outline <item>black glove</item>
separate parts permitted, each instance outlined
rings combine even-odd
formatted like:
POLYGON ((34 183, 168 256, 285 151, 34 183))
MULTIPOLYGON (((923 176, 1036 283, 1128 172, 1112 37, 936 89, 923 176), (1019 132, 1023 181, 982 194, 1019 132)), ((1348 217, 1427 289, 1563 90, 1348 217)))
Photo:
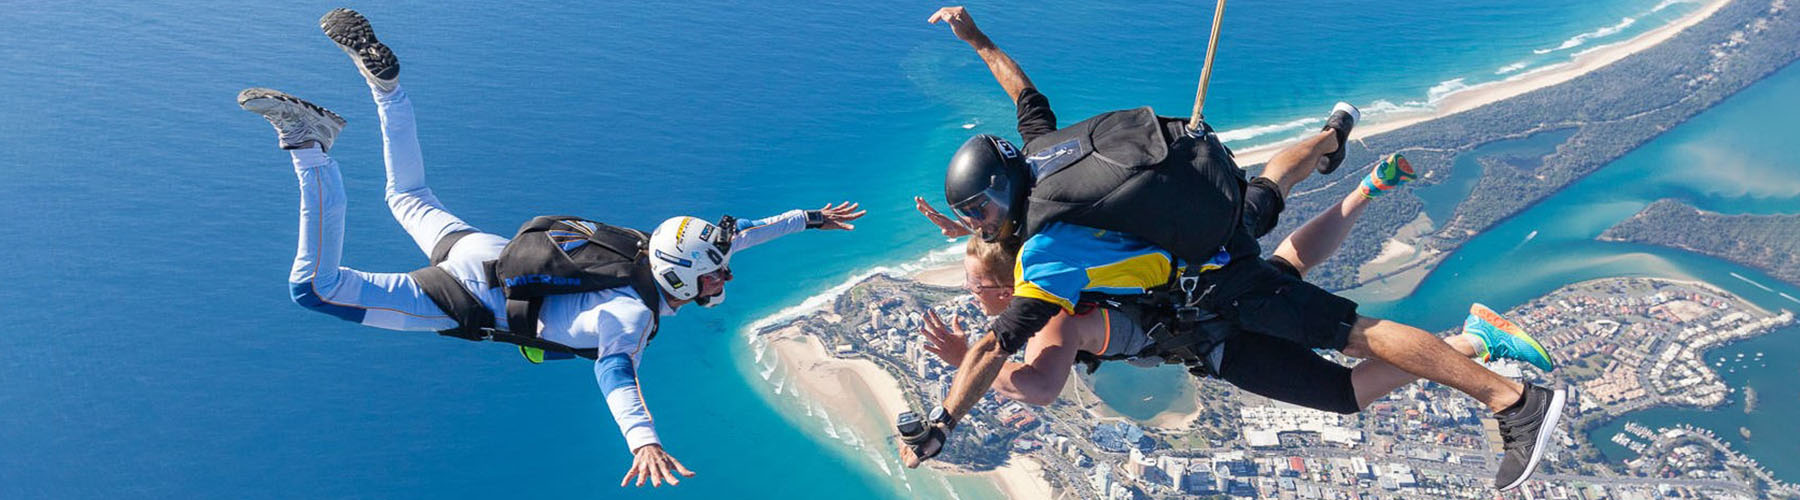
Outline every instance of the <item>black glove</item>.
POLYGON ((943 450, 947 441, 947 432, 942 424, 932 424, 921 433, 913 436, 902 436, 902 441, 911 448, 917 458, 921 461, 930 459, 940 454, 943 450))

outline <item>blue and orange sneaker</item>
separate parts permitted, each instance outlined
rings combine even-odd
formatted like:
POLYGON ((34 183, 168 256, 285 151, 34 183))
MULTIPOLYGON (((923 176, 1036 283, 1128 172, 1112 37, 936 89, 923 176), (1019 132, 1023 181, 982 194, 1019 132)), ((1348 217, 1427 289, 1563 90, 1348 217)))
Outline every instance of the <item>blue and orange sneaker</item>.
POLYGON ((1388 192, 1393 191, 1416 178, 1416 174, 1408 161, 1400 153, 1394 153, 1386 157, 1362 182, 1358 188, 1358 192, 1364 196, 1371 199, 1378 197, 1388 192))
POLYGON ((1479 347, 1478 358, 1482 361, 1488 361, 1494 358, 1508 359, 1526 362, 1547 373, 1554 370, 1554 364, 1546 350, 1520 327, 1484 305, 1477 303, 1470 306, 1470 313, 1464 324, 1463 332, 1481 339, 1483 345, 1479 347))

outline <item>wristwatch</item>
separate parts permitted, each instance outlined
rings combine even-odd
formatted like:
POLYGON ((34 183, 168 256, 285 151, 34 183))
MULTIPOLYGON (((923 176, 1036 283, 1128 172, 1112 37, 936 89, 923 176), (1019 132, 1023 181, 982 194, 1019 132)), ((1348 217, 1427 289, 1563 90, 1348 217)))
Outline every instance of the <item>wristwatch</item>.
POLYGON ((928 421, 934 424, 941 424, 948 426, 952 423, 950 414, 948 412, 943 406, 939 405, 930 411, 928 417, 928 421))
POLYGON ((826 222, 824 214, 819 210, 804 210, 806 220, 805 227, 807 229, 816 229, 822 227, 826 222))

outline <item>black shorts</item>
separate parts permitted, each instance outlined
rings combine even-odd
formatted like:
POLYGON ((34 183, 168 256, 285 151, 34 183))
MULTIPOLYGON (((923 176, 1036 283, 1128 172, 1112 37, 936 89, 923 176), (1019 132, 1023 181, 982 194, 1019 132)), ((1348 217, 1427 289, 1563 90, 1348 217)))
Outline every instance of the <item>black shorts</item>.
POLYGON ((1255 238, 1260 238, 1275 229, 1279 222, 1279 215, 1285 208, 1285 202, 1276 184, 1267 178, 1257 177, 1250 181, 1245 191, 1242 221, 1244 228, 1255 238))
POLYGON ((1347 345, 1350 332, 1358 319, 1357 304, 1303 280, 1293 265, 1278 257, 1267 260, 1253 257, 1232 262, 1224 268, 1204 274, 1203 279, 1216 284, 1215 296, 1207 300, 1205 305, 1233 322, 1240 334, 1253 334, 1279 338, 1310 348, 1341 350, 1347 345))
MULTIPOLYGON (((1349 368, 1324 358, 1311 349, 1297 343, 1265 335, 1239 333, 1228 336, 1208 357, 1208 362, 1218 378, 1247 391, 1278 401, 1318 410, 1346 414, 1359 412, 1349 368)), ((1108 349, 1129 352, 1143 348, 1130 340, 1137 339, 1148 340, 1135 310, 1121 309, 1117 315, 1109 315, 1109 344, 1133 344, 1124 349, 1108 349)))
POLYGON ((1203 273, 1202 281, 1216 288, 1204 306, 1234 321, 1242 332, 1272 336, 1301 344, 1307 347, 1340 350, 1347 344, 1350 330, 1357 320, 1356 304, 1305 281, 1295 266, 1279 257, 1263 259, 1256 239, 1274 230, 1285 204, 1277 186, 1270 180, 1259 177, 1252 180, 1246 190, 1242 222, 1244 231, 1226 245, 1234 261, 1221 269, 1203 273))
POLYGON ((1218 378, 1245 390, 1271 399, 1312 409, 1350 415, 1360 410, 1352 382, 1350 368, 1324 358, 1311 349, 1293 342, 1263 335, 1237 335, 1226 339, 1222 346, 1222 355, 1215 368, 1218 378))

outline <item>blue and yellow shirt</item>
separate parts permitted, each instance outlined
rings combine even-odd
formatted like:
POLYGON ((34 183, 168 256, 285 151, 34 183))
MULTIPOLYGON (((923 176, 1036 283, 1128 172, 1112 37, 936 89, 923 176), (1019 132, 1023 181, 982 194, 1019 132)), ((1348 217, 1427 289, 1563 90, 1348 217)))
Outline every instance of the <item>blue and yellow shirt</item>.
MULTIPOLYGON (((1025 241, 1020 250, 1015 270, 1015 296, 1037 299, 1056 304, 1069 313, 1084 291, 1118 295, 1140 294, 1168 283, 1173 268, 1185 266, 1166 251, 1134 235, 1053 221, 1025 241)), ((1202 265, 1202 271, 1216 269, 1229 263, 1229 255, 1222 250, 1202 265)))

